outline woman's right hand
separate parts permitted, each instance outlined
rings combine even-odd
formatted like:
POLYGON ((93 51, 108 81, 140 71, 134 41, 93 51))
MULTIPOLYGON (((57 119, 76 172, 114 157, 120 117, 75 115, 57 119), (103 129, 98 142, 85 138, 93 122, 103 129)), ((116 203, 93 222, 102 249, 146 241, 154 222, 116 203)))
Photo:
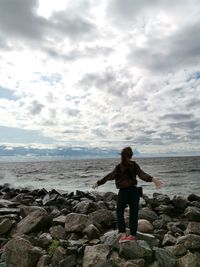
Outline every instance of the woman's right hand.
POLYGON ((98 184, 96 182, 94 185, 93 183, 92 189, 94 190, 98 188, 98 184))
POLYGON ((154 178, 153 177, 152 182, 155 184, 156 188, 156 189, 160 189, 163 184, 163 182, 161 180, 154 178))

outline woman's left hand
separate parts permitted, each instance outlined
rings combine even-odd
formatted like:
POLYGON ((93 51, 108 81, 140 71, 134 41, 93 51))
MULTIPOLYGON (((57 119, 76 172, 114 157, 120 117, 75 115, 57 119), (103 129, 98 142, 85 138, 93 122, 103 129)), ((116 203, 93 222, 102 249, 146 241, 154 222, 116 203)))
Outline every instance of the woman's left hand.
POLYGON ((155 184, 156 188, 156 189, 160 189, 163 184, 163 182, 161 180, 154 178, 153 177, 152 182, 155 184))

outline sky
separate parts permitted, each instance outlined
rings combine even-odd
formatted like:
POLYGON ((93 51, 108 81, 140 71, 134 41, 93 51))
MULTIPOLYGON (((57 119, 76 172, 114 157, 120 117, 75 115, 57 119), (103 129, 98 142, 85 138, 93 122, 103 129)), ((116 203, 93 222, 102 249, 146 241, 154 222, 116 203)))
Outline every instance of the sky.
POLYGON ((181 155, 200 155, 200 40, 199 36, 200 28, 200 0, 151 0, 58 0, 54 1, 44 0, 0 0, 0 144, 11 148, 17 146, 27 146, 39 148, 50 147, 81 147, 107 149, 120 149, 128 145, 142 154, 166 154, 175 153, 181 155))

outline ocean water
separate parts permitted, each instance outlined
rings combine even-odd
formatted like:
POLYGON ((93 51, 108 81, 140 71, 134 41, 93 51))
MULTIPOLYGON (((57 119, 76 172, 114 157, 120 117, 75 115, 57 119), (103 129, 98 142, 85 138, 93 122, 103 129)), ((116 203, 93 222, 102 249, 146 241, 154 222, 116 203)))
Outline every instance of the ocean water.
MULTIPOLYGON (((78 190, 86 191, 90 191, 93 184, 99 179, 103 177, 112 170, 119 161, 119 159, 84 159, 80 160, 44 160, 21 162, 6 162, 4 161, 0 162, 0 184, 2 185, 8 182, 12 187, 19 188, 28 188, 32 189, 39 188, 45 188, 49 190, 53 188, 62 192, 70 192, 78 190)), ((165 158, 136 158, 135 160, 145 172, 162 180, 164 184, 160 190, 156 190, 154 184, 144 182, 138 178, 138 184, 143 187, 144 194, 151 196, 154 192, 158 192, 170 195, 168 196, 181 195, 186 196, 193 193, 200 195, 200 157, 169 157, 165 158)), ((98 186, 98 191, 103 192, 112 191, 117 192, 114 181, 108 181, 107 183, 99 187, 98 186)))

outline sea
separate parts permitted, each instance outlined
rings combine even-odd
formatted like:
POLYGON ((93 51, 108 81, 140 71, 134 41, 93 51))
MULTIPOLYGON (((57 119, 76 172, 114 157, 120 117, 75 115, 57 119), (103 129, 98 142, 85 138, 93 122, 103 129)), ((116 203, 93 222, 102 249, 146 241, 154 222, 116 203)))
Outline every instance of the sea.
MULTIPOLYGON (((76 190, 87 191, 92 191, 92 186, 95 182, 111 172, 118 163, 120 159, 75 159, 71 160, 49 159, 43 159, 39 158, 32 160, 16 160, 0 159, 0 185, 8 184, 14 188, 18 188, 39 189, 44 188, 48 190, 55 189, 60 192, 76 192, 76 190)), ((156 189, 153 183, 148 183, 143 181, 138 178, 138 185, 143 187, 143 193, 151 197, 154 192, 166 194, 172 197, 176 195, 188 196, 190 194, 195 194, 200 195, 200 157, 177 157, 145 158, 135 158, 135 160, 145 172, 163 181, 163 185, 161 189, 156 189)), ((99 186, 97 190, 100 192, 117 192, 114 181, 108 181, 105 185, 99 186)))

